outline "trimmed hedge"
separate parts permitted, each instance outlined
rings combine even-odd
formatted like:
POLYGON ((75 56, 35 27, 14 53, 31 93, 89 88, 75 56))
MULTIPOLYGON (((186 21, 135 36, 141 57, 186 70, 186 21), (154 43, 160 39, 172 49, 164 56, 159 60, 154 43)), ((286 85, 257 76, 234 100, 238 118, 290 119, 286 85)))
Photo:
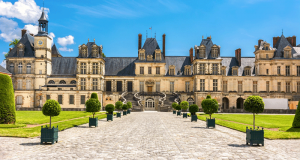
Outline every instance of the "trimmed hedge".
POLYGON ((115 104, 115 108, 118 110, 122 109, 123 103, 121 101, 117 101, 115 104))
POLYGON ((298 105, 294 119, 292 126, 295 128, 300 128, 300 102, 299 100, 298 105))
POLYGON ((9 124, 14 123, 16 122, 15 103, 14 91, 12 82, 11 78, 7 75, 3 74, 0 74, 0 124, 9 124))
POLYGON ((98 94, 96 93, 92 93, 91 96, 91 98, 94 98, 98 100, 98 94))
POLYGON ((190 115, 195 115, 195 113, 199 111, 199 107, 195 104, 194 104, 190 106, 189 107, 189 112, 192 114, 190 115))
POLYGON ((216 99, 211 99, 211 96, 209 95, 207 95, 207 98, 202 101, 201 104, 202 107, 204 112, 205 113, 210 115, 210 120, 211 118, 211 116, 212 114, 217 112, 218 110, 218 103, 216 99))
POLYGON ((112 104, 107 104, 105 108, 106 112, 108 112, 108 114, 113 114, 114 109, 115 111, 115 106, 112 104))
POLYGON ((177 105, 175 109, 177 110, 181 110, 181 106, 179 105, 177 105))
POLYGON ((262 113, 264 110, 264 104, 263 100, 260 96, 256 96, 252 95, 254 96, 250 96, 245 100, 244 105, 244 109, 249 112, 252 112, 253 114, 253 129, 255 129, 255 114, 262 113))
POLYGON ((90 98, 90 99, 86 101, 85 106, 86 104, 86 112, 91 112, 93 114, 93 118, 94 118, 95 112, 99 112, 101 107, 101 104, 98 99, 92 98, 90 98))

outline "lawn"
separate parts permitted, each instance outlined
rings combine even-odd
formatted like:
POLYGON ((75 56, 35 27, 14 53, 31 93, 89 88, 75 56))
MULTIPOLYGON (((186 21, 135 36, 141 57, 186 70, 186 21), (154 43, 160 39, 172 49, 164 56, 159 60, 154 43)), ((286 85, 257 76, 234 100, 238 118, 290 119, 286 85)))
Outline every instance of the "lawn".
MULTIPOLYGON (((11 124, 1 124, 0 127, 0 136, 13 137, 35 137, 40 136, 40 134, 41 126, 34 127, 30 128, 26 128, 26 124, 37 124, 35 125, 46 123, 49 125, 49 117, 44 116, 41 111, 16 111, 17 118, 17 122, 15 125, 11 124)), ((52 123, 53 127, 58 125, 59 130, 61 131, 68 128, 72 128, 72 127, 87 123, 90 121, 87 117, 91 116, 92 114, 88 112, 74 111, 62 111, 60 115, 52 118, 52 123), (63 122, 57 122, 59 121, 65 121, 63 122), (78 118, 79 119, 74 119, 74 118, 78 118), (83 118, 80 117, 85 117, 83 118)), ((105 112, 99 112, 94 116, 99 118, 100 119, 106 118, 106 116, 105 112)))
MULTIPOLYGON (((257 126, 266 128, 265 131, 265 138, 272 139, 299 139, 300 137, 300 128, 292 128, 292 124, 294 117, 294 115, 259 115, 259 114, 255 116, 256 127, 257 126)), ((253 119, 253 115, 251 114, 214 114, 213 113, 212 118, 216 118, 216 124, 237 130, 244 132, 246 132, 246 127, 252 128, 253 119)), ((198 119, 205 121, 206 117, 210 117, 208 116, 210 115, 198 114, 198 119)))

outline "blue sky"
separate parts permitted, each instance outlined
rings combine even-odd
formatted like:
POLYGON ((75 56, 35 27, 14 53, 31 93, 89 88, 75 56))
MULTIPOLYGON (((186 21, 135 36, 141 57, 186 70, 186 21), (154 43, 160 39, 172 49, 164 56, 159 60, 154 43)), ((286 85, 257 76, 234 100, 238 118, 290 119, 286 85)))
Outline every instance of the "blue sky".
MULTIPOLYGON (((215 0, 209 1, 205 0, 136 0, 118 1, 90 0, 88 1, 76 0, 69 1, 45 0, 45 6, 49 19, 49 30, 54 38, 55 43, 64 57, 78 56, 78 46, 87 42, 88 38, 92 41, 95 39, 98 45, 103 45, 103 52, 110 57, 137 57, 138 37, 139 33, 143 34, 143 43, 146 38, 146 29, 148 32, 148 37, 151 37, 151 30, 148 29, 152 26, 152 37, 156 36, 160 46, 162 42, 162 34, 166 33, 166 56, 188 56, 190 48, 200 44, 202 37, 212 36, 213 43, 221 46, 221 56, 234 56, 234 50, 238 48, 242 48, 242 56, 253 56, 254 47, 259 39, 267 40, 272 46, 272 37, 281 35, 282 29, 285 36, 300 36, 300 0, 225 0, 219 1, 215 0)), ((20 38, 22 28, 28 28, 31 32, 35 32, 37 23, 43 4, 43 0, 26 0, 12 1, 0 0, 0 63, 4 58, 3 53, 9 50, 9 40, 13 38, 20 38)))

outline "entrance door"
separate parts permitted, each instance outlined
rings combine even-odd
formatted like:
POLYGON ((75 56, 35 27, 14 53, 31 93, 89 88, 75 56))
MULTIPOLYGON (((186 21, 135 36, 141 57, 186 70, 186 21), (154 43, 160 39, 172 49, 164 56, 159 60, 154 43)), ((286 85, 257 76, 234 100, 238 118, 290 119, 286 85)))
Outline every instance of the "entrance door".
POLYGON ((127 92, 132 92, 132 81, 128 81, 127 84, 127 92))
POLYGON ((145 105, 145 110, 147 110, 154 111, 155 109, 154 100, 150 98, 146 100, 145 105))
POLYGON ((148 86, 147 89, 148 87, 148 92, 152 92, 152 86, 148 86))

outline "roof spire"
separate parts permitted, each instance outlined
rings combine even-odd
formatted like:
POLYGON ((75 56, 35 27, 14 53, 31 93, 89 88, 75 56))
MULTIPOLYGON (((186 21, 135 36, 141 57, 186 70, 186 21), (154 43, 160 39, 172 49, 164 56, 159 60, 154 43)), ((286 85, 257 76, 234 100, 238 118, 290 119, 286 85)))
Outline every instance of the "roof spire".
POLYGON ((282 30, 282 36, 283 34, 283 28, 282 30))
POLYGON ((43 12, 44 10, 44 0, 43 1, 43 12))

